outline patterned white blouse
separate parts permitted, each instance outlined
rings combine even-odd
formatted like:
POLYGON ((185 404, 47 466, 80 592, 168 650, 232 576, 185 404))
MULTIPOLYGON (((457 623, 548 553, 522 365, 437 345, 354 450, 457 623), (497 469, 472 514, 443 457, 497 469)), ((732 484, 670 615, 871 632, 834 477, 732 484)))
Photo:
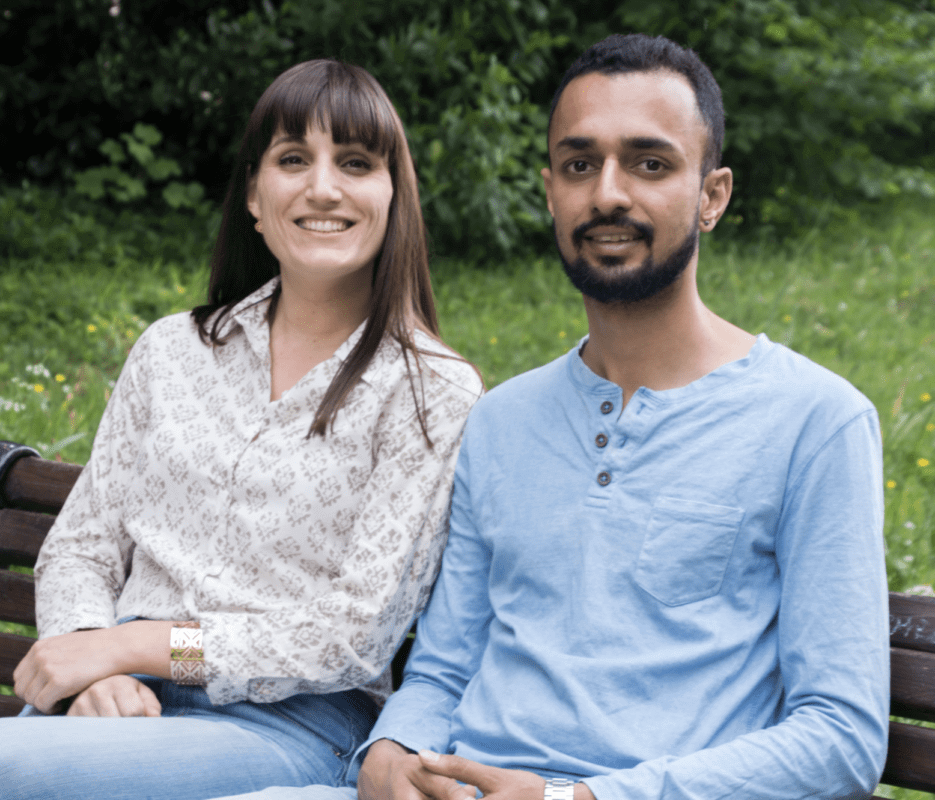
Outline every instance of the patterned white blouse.
POLYGON ((325 438, 306 435, 326 388, 363 331, 363 325, 326 361, 316 366, 277 401, 270 402, 269 330, 266 315, 275 279, 238 304, 225 325, 233 334, 225 346, 205 346, 188 314, 173 315, 151 324, 131 351, 100 424, 89 461, 44 544, 37 565, 37 614, 40 637, 111 625, 128 616, 201 622, 209 697, 216 705, 245 699, 268 703, 299 693, 327 693, 361 687, 379 700, 389 693, 389 665, 394 651, 428 598, 444 546, 450 488, 463 424, 482 387, 474 368, 419 331, 415 343, 431 355, 422 356, 414 387, 426 407, 431 450, 422 433, 401 347, 387 336, 325 438))

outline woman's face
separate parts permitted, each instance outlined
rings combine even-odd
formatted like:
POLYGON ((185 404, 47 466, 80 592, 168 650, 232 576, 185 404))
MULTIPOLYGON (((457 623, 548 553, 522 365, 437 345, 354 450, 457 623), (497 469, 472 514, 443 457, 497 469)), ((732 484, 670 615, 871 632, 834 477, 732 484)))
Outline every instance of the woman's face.
POLYGON ((385 238, 390 203, 393 195, 392 179, 385 158, 370 151, 359 143, 335 144, 329 129, 311 126, 302 139, 293 139, 280 131, 275 133, 248 188, 248 210, 262 225, 262 234, 267 245, 279 262, 284 281, 293 277, 305 281, 332 283, 370 268, 385 238))

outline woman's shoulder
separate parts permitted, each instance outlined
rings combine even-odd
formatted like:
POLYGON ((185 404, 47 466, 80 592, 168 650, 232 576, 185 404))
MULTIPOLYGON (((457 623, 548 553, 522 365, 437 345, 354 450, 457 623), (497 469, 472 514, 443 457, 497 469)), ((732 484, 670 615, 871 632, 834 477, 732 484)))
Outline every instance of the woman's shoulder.
POLYGON ((424 383, 437 385, 440 390, 461 393, 473 402, 483 394, 484 386, 479 370, 470 362, 440 340, 418 329, 413 336, 413 343, 417 349, 419 360, 419 369, 424 383))
POLYGON ((153 356, 158 354, 173 357, 179 357, 191 351, 192 347, 202 343, 199 335, 197 326, 193 320, 190 312, 179 312, 155 320, 143 330, 131 351, 131 356, 140 356, 145 353, 153 356))

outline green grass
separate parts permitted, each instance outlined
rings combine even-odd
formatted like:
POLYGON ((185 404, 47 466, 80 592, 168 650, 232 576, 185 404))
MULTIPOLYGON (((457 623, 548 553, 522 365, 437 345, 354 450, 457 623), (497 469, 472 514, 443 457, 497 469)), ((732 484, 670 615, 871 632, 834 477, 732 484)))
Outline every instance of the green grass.
MULTIPOLYGON (((863 218, 817 226, 787 241, 733 242, 705 236, 698 275, 702 297, 715 311, 751 332, 761 331, 848 378, 876 404, 884 436, 887 557, 891 589, 905 590, 935 582, 935 289, 935 203, 916 203, 868 209, 863 218)), ((9 189, 0 194, 0 337, 5 346, 0 366, 0 437, 30 443, 48 456, 84 463, 110 390, 128 350, 147 322, 202 301, 207 278, 206 259, 215 219, 106 212, 68 197, 64 202, 45 192, 9 189)), ((562 354, 587 332, 582 303, 552 254, 536 259, 480 265, 440 258, 432 269, 445 340, 480 367, 489 387, 562 354)))
MULTIPOLYGON (((887 564, 891 589, 902 591, 935 583, 935 225, 935 202, 869 207, 861 218, 819 224, 783 241, 735 242, 705 236, 698 275, 702 297, 713 310, 751 332, 763 332, 849 379, 874 402, 880 416, 884 440, 887 564)), ((114 214, 71 199, 59 200, 45 191, 0 190, 0 341, 4 341, 4 358, 0 366, 0 436, 37 446, 48 456, 83 463, 110 389, 127 352, 145 323, 202 301, 207 278, 206 257, 216 218, 114 214)), ((489 387, 563 354, 586 332, 586 320, 579 296, 567 281, 554 255, 536 259, 480 265, 440 258, 432 268, 443 335, 452 346, 479 366, 489 387)), ((900 792, 892 796, 906 799, 920 795, 900 792)))

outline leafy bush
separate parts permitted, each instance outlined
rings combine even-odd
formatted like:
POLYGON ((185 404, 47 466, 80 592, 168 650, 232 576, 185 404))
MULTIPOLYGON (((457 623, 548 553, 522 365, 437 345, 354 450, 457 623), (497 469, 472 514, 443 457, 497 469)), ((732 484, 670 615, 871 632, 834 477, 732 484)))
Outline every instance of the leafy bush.
POLYGON ((671 0, 640 4, 533 0, 392 0, 383 4, 355 0, 236 0, 218 8, 208 0, 140 0, 124 5, 93 0, 50 0, 43 4, 10 4, 0 17, 0 105, 8 145, 0 154, 0 175, 69 183, 75 171, 101 168, 100 185, 108 194, 134 193, 147 165, 129 160, 100 168, 99 147, 144 123, 166 134, 160 156, 178 163, 183 180, 201 182, 215 200, 223 193, 229 162, 250 108, 270 80, 292 62, 329 55, 364 65, 384 84, 406 123, 420 176, 427 219, 438 252, 499 255, 540 250, 547 242, 548 222, 537 172, 545 164, 544 112, 562 72, 583 47, 612 32, 640 31, 666 35, 697 50, 712 67, 723 88, 728 115, 726 163, 736 169, 737 185, 731 220, 785 226, 814 220, 815 210, 832 197, 839 207, 854 199, 880 198, 900 193, 935 194, 935 156, 929 144, 935 134, 935 7, 930 0, 698 0, 689 4, 671 0))
MULTIPOLYGON (((181 175, 181 169, 174 159, 157 156, 153 148, 162 141, 162 135, 154 126, 137 123, 131 133, 123 133, 120 137, 124 144, 114 139, 106 139, 99 147, 100 152, 109 158, 111 164, 85 170, 75 175, 76 191, 95 200, 107 196, 118 202, 124 203, 147 197, 153 187, 147 184, 165 182, 169 177, 181 175), (121 165, 131 161, 131 171, 126 171, 121 165)), ((204 188, 196 182, 182 183, 178 181, 171 181, 162 188, 161 197, 171 208, 198 207, 204 196, 204 188)))

